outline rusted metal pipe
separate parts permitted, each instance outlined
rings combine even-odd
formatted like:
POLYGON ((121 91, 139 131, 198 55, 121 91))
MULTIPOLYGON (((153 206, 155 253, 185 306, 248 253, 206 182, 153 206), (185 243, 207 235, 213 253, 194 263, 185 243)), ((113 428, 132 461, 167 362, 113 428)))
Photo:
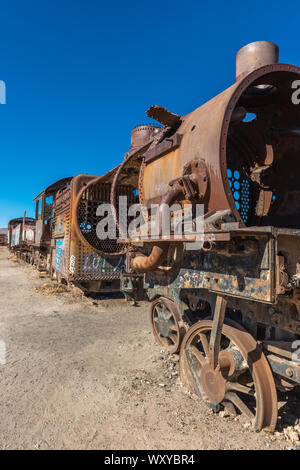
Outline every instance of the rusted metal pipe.
POLYGON ((161 266, 165 258, 168 251, 169 243, 157 243, 153 248, 150 255, 148 257, 146 256, 140 255, 134 258, 132 262, 132 267, 135 272, 140 273, 145 273, 153 270, 161 266))
MULTIPOLYGON (((132 267, 135 272, 140 273, 145 273, 153 270, 161 266, 167 255, 169 246, 169 243, 164 242, 155 244, 149 256, 140 255, 132 259, 132 267)), ((184 190, 183 186, 178 183, 180 182, 175 182, 169 190, 162 198, 161 203, 157 210, 156 217, 156 221, 157 233, 159 237, 162 233, 163 220, 165 220, 168 214, 168 210, 170 205, 179 200, 184 194, 184 190)))

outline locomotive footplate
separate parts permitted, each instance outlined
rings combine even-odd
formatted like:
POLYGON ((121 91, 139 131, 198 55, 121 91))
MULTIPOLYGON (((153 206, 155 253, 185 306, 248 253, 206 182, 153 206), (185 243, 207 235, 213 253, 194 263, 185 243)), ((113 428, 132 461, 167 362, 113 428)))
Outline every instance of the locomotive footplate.
POLYGON ((275 281, 276 259, 276 243, 273 234, 260 232, 247 234, 234 232, 229 241, 215 243, 210 245, 210 250, 185 251, 181 265, 177 272, 160 271, 160 277, 154 272, 145 273, 145 287, 151 291, 164 290, 164 286, 168 286, 168 289, 204 289, 221 295, 223 294, 260 302, 273 303, 276 297, 275 281))

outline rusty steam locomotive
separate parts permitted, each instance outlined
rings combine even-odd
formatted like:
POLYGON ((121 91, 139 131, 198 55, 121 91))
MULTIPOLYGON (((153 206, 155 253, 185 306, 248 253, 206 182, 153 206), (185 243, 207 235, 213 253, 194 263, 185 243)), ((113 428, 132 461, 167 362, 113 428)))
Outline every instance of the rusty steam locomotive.
POLYGON ((124 259, 125 263, 121 275, 121 290, 134 297, 140 278, 151 304, 150 315, 153 332, 158 342, 172 353, 180 353, 180 377, 186 387, 204 399, 216 410, 226 407, 249 418, 257 431, 263 428, 275 429, 278 409, 276 387, 286 392, 300 385, 300 368, 297 346, 300 336, 300 190, 297 170, 300 165, 300 109, 297 90, 300 84, 300 67, 278 63, 279 49, 273 42, 259 41, 247 45, 238 52, 236 58, 236 82, 224 92, 185 116, 177 115, 160 106, 151 106, 146 114, 160 124, 139 126, 132 131, 130 149, 118 167, 102 177, 78 177, 71 182, 71 190, 66 187, 58 189, 55 196, 55 229, 48 242, 48 255, 56 246, 61 234, 56 231, 60 217, 66 227, 68 252, 61 262, 64 266, 64 276, 78 279, 82 282, 97 280, 87 275, 80 277, 85 255, 95 253, 103 258, 124 259), (96 229, 99 218, 96 211, 99 201, 111 200, 117 222, 120 214, 119 195, 127 195, 132 203, 137 202, 137 194, 158 234, 155 240, 145 236, 134 239, 119 236, 117 241, 98 241, 96 229), (204 234, 202 243, 195 242, 187 248, 185 235, 175 238, 172 229, 168 237, 161 235, 161 225, 166 216, 165 207, 178 203, 183 210, 185 203, 204 205, 204 234), (150 211, 152 204, 158 204, 154 216, 150 211))
POLYGON ((131 242, 132 249, 127 255, 127 273, 123 280, 123 288, 130 289, 135 275, 144 272, 144 285, 151 303, 151 323, 156 340, 171 352, 180 352, 180 375, 183 383, 217 409, 224 406, 247 416, 258 431, 266 427, 274 431, 277 419, 277 388, 286 392, 300 384, 300 367, 297 349, 300 332, 300 191, 297 169, 300 165, 300 110, 297 92, 300 82, 300 67, 278 63, 278 46, 265 40, 244 46, 236 55, 236 81, 231 87, 186 116, 177 115, 160 106, 152 106, 146 114, 162 124, 161 128, 135 128, 132 141, 138 140, 114 176, 111 200, 115 205, 118 183, 129 177, 139 192, 139 199, 149 210, 152 203, 158 204, 155 220, 160 234, 160 225, 165 216, 165 205, 176 202, 183 206, 187 202, 204 204, 204 239, 201 249, 195 242, 195 249, 186 250, 186 238, 161 237, 154 241, 146 237, 131 242))

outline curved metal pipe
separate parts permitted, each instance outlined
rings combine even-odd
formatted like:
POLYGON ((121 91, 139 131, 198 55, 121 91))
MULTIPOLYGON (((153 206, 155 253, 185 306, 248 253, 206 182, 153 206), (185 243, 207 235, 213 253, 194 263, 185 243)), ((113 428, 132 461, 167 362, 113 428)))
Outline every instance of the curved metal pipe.
MULTIPOLYGON (((140 273, 145 273, 153 270, 161 266, 167 255, 169 246, 169 243, 165 242, 161 242, 154 245, 153 249, 148 257, 144 255, 140 255, 132 259, 132 267, 135 272, 140 273)), ((175 182, 168 192, 162 197, 161 203, 157 209, 156 218, 156 222, 158 229, 158 235, 160 236, 162 233, 162 222, 166 216, 166 212, 169 206, 179 199, 179 197, 184 196, 184 188, 178 183, 180 182, 175 182)))
POLYGON ((165 243, 159 244, 154 246, 149 256, 140 255, 134 258, 132 262, 132 267, 135 272, 140 273, 145 273, 153 270, 161 266, 166 256, 168 251, 169 243, 165 243))

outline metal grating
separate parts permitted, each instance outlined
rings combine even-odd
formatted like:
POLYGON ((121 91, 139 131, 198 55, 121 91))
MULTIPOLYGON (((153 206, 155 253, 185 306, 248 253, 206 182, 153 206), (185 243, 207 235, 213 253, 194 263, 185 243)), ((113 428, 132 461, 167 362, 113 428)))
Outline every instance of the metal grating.
MULTIPOLYGON (((89 245, 104 255, 118 255, 126 252, 130 249, 130 245, 127 243, 117 243, 116 239, 108 238, 104 240, 99 239, 97 232, 97 225, 106 215, 102 217, 96 215, 98 207, 103 203, 110 203, 111 184, 98 182, 93 185, 89 186, 83 193, 77 207, 77 219, 82 235, 89 245)), ((132 186, 126 185, 120 185, 117 189, 117 201, 120 196, 127 196, 128 205, 137 202, 137 196, 132 186)), ((117 203, 116 208, 117 213, 119 213, 119 206, 117 203)), ((116 238, 118 238, 118 229, 116 232, 116 238)))
POLYGON ((250 208, 251 204, 251 188, 250 183, 246 177, 241 175, 241 171, 228 169, 227 173, 229 185, 232 191, 235 202, 236 207, 239 212, 242 219, 245 223, 247 222, 249 215, 250 208))

